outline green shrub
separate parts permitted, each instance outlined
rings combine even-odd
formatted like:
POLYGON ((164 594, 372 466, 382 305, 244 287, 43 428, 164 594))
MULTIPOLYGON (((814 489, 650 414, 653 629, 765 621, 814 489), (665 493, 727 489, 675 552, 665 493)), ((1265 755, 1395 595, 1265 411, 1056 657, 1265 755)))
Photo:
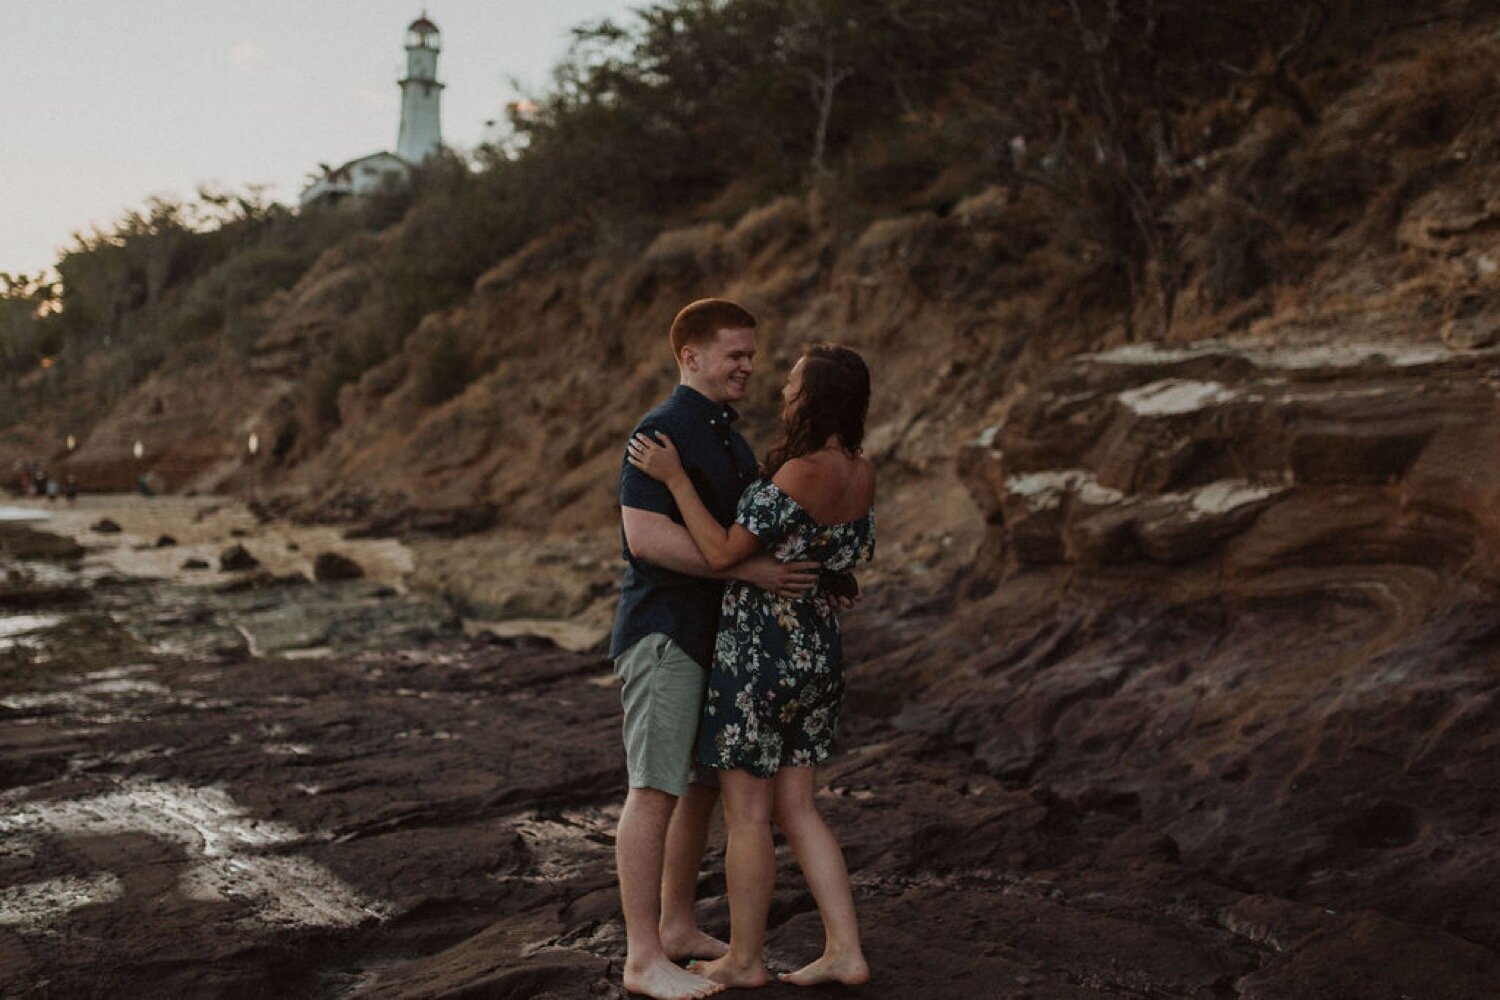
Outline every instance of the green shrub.
POLYGON ((450 327, 444 330, 430 352, 424 357, 418 369, 416 382, 418 398, 424 405, 433 406, 455 397, 485 371, 476 365, 475 352, 461 332, 450 327))

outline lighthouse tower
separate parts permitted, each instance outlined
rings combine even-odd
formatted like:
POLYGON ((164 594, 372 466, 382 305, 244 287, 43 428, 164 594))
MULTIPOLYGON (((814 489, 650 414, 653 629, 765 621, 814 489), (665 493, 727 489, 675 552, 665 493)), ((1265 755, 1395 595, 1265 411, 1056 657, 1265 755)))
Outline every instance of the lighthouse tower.
POLYGON ((440 96, 444 85, 437 81, 436 65, 440 46, 440 35, 437 26, 424 14, 409 25, 406 47, 408 57, 406 77, 399 81, 402 92, 401 112, 396 154, 410 163, 420 163, 437 151, 441 143, 440 112, 440 96))

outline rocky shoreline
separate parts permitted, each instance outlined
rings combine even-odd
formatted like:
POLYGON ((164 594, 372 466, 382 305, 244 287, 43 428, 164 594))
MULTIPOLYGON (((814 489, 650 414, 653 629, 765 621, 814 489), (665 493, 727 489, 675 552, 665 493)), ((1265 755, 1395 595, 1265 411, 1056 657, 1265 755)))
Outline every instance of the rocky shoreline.
MULTIPOLYGON (((1425 359, 1358 351, 1311 367, 1216 346, 1084 357, 1041 380, 965 452, 964 480, 987 519, 987 538, 965 571, 875 579, 845 625, 851 674, 842 751, 823 774, 822 802, 845 843, 876 976, 865 997, 1483 1000, 1500 980, 1500 762, 1493 752, 1500 725, 1500 455, 1494 435, 1500 357, 1480 351, 1425 359)), ((616 689, 606 660, 535 637, 464 634, 452 612, 378 581, 202 587, 99 571, 70 603, 33 602, 22 614, 97 623, 56 640, 84 645, 55 656, 33 629, 28 662, 0 667, 0 963, 14 996, 616 997, 623 940, 613 882, 612 833, 623 791, 616 689), (288 642, 239 642, 260 614, 280 621, 288 642)), ((814 908, 785 852, 769 947, 777 969, 809 959, 820 939, 814 908)), ((66 539, 21 559, 31 587, 75 587, 82 564, 66 539)), ((701 918, 714 931, 726 928, 722 856, 715 848, 700 880, 701 918)))
MULTIPOLYGON (((1344 706, 1348 732, 1292 741, 1288 729, 1233 735, 1204 711, 1206 679, 1253 658, 1303 614, 1281 601, 1229 611, 1197 603, 1160 610, 1040 578, 1029 594, 1011 593, 952 620, 939 593, 912 603, 877 594, 849 622, 854 674, 846 750, 826 772, 823 802, 845 838, 878 979, 861 995, 887 997, 1476 997, 1495 982, 1492 819, 1456 788, 1494 787, 1493 766, 1466 752, 1465 731, 1482 737, 1485 708, 1404 737, 1418 767, 1387 745, 1389 704, 1344 706), (993 701, 975 706, 978 678, 1003 677, 993 701), (1128 692, 1158 704, 1127 713, 1128 692)), ((617 698, 606 662, 534 641, 483 636, 304 661, 197 653, 96 670, 74 663, 0 684, 0 762, 3 766, 0 951, 13 995, 615 997, 623 945, 613 885, 611 835, 624 785, 617 757, 617 698)), ((812 904, 785 856, 770 951, 779 968, 810 958, 819 936, 812 904)), ((1437 678, 1466 675, 1458 655, 1493 633, 1493 619, 1471 606, 1434 623, 1452 658, 1427 660, 1429 707, 1437 678)), ((700 882, 705 923, 724 927, 722 860, 715 851, 700 882)))

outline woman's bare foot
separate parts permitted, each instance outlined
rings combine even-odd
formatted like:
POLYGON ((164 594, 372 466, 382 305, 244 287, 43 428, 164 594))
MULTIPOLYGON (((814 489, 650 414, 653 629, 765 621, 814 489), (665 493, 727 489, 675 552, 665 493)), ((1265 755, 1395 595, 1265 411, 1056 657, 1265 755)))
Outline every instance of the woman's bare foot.
POLYGON ((692 926, 684 932, 663 929, 661 935, 663 948, 669 958, 676 962, 697 959, 710 960, 720 958, 728 953, 728 944, 692 926))
POLYGON ((683 969, 664 958, 652 964, 639 969, 626 964, 623 976, 623 985, 630 993, 658 1000, 696 1000, 722 992, 725 986, 683 969))
POLYGON ((832 957, 826 954, 795 972, 785 974, 779 977, 781 981, 800 986, 811 986, 829 983, 838 983, 846 985, 861 985, 869 981, 869 968, 862 955, 832 957))
POLYGON ((728 955, 711 962, 693 962, 689 967, 691 971, 730 988, 756 988, 766 986, 769 980, 768 974, 762 962, 757 960, 750 964, 734 963, 728 955))

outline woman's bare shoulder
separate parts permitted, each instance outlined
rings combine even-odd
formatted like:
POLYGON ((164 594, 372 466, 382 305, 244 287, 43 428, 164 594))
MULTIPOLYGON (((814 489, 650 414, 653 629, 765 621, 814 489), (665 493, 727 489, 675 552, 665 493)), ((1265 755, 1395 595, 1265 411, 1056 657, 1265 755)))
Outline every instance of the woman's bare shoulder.
POLYGON ((790 459, 783 463, 772 478, 773 482, 785 491, 793 494, 794 498, 801 492, 814 492, 827 477, 827 470, 814 454, 790 459))
POLYGON ((842 508, 852 495, 861 497, 866 507, 873 499, 875 485, 875 465, 862 455, 851 459, 834 453, 823 452, 791 459, 784 463, 773 478, 773 482, 806 509, 842 508))

